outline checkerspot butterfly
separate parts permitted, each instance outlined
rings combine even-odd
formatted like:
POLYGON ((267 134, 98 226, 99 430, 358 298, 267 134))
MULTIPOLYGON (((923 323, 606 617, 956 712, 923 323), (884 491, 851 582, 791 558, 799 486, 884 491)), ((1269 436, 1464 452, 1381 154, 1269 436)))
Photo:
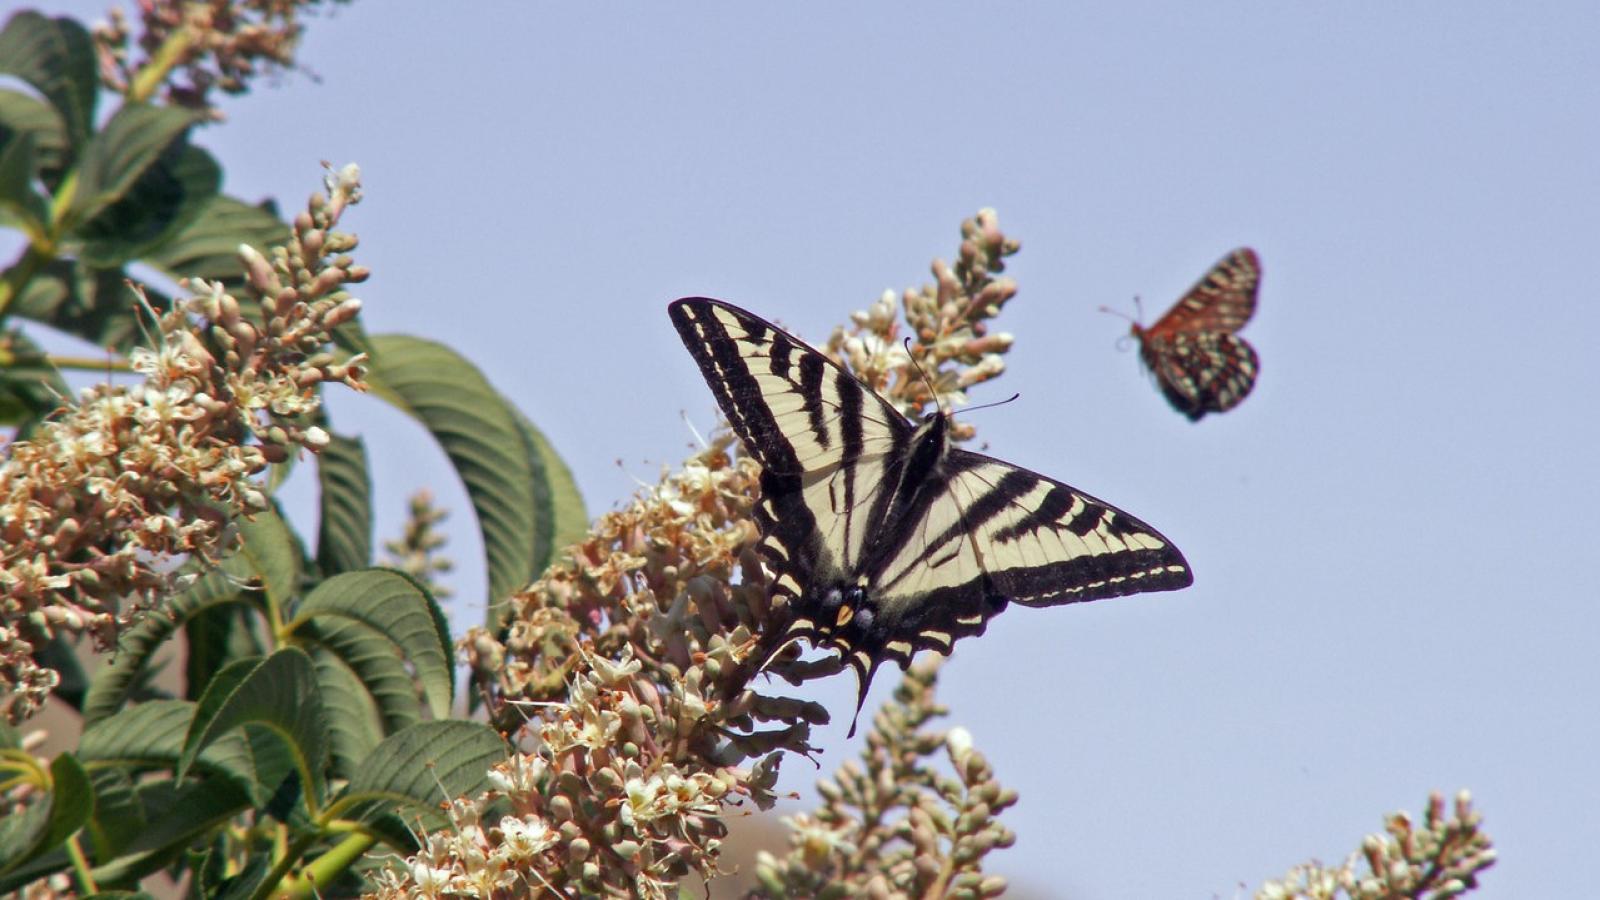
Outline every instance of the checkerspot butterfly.
POLYGON ((1251 391, 1260 368, 1255 349, 1235 333, 1247 323, 1255 310, 1261 270, 1257 254, 1250 248, 1238 248, 1224 257, 1148 329, 1135 322, 1130 333, 1139 341, 1141 358, 1171 406, 1194 422, 1209 412, 1221 413, 1235 407, 1251 391))

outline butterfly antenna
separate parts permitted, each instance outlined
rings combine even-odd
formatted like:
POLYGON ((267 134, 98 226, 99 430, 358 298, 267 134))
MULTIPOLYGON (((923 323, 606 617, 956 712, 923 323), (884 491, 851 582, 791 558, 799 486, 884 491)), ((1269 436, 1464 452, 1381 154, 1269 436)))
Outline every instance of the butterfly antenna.
POLYGON ((997 407, 1010 403, 1020 398, 1020 393, 1015 393, 1011 396, 1001 401, 996 401, 966 408, 964 414, 986 409, 997 407))
POLYGON ((907 336, 902 341, 911 363, 922 379, 928 391, 931 400, 941 414, 946 413, 940 402, 932 380, 911 351, 911 337, 907 336))
MULTIPOLYGON (((1143 316, 1142 309, 1142 302, 1139 295, 1135 295, 1134 300, 1136 308, 1136 316, 1130 316, 1123 312, 1104 305, 1098 308, 1100 312, 1111 314, 1130 322, 1134 329, 1141 329, 1143 316)), ((1130 345, 1132 336, 1131 332, 1119 337, 1115 345, 1119 352, 1125 352, 1130 345)))

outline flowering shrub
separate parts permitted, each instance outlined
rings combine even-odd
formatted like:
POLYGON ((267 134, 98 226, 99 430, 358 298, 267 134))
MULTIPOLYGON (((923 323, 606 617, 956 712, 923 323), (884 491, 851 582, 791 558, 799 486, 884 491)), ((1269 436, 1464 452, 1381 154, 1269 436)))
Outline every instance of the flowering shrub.
MULTIPOLYGON (((759 469, 724 431, 621 508, 590 521, 563 463, 540 433, 463 357, 431 340, 365 333, 348 287, 367 278, 341 216, 361 198, 356 168, 338 169, 291 223, 218 192, 220 166, 189 139, 217 116, 212 90, 242 94, 262 67, 292 68, 301 15, 319 0, 150 1, 139 4, 138 35, 120 14, 92 35, 73 21, 18 12, 0 32, 0 70, 33 88, 0 99, 0 221, 25 235, 27 248, 0 276, 0 420, 7 428, 0 528, 0 700, 12 722, 25 722, 49 699, 79 715, 85 730, 73 750, 42 758, 43 733, 0 729, 0 889, 40 898, 136 888, 143 878, 176 873, 196 896, 677 897, 723 875, 727 818, 772 806, 785 757, 813 755, 811 728, 830 719, 822 706, 780 694, 750 668, 751 651, 782 616, 755 551, 759 469), (452 715, 456 668, 434 577, 448 568, 431 498, 419 495, 387 568, 372 566, 370 478, 361 439, 336 432, 322 398, 332 384, 371 392, 426 428, 459 471, 484 538, 491 618, 455 645, 491 725, 452 715), (125 378, 71 395, 58 372, 104 365, 40 352, 19 321, 105 345, 125 378), (320 489, 314 550, 280 514, 272 496, 279 475, 298 462, 314 464, 320 489), (161 651, 184 650, 181 684, 173 693, 155 683, 161 651), (70 644, 82 636, 87 650, 116 651, 90 678, 77 670, 70 644), (177 280, 181 297, 133 275, 149 268, 177 280), (122 105, 97 119, 97 85, 122 105)), ((817 810, 789 816, 790 847, 761 854, 742 887, 755 897, 990 897, 1007 888, 985 863, 1014 836, 997 818, 1016 802, 962 728, 934 729, 936 659, 914 665, 871 726, 861 758, 822 783, 817 810)), ((963 223, 955 263, 934 262, 931 284, 879 299, 831 334, 824 349, 909 416, 961 406, 970 387, 1001 375, 1013 338, 990 327, 1018 290, 1003 268, 1019 247, 987 209, 963 223)), ((1447 898, 1472 888, 1494 854, 1464 796, 1450 816, 1436 797, 1419 828, 1399 814, 1362 848, 1368 871, 1306 865, 1263 887, 1259 897, 1447 898)), ((807 660, 788 650, 763 673, 793 685, 839 673, 838 659, 807 660)))

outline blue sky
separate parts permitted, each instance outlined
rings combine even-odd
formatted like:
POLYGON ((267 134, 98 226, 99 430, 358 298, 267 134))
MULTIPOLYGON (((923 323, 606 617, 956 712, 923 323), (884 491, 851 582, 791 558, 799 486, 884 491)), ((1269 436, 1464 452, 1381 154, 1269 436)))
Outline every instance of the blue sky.
MULTIPOLYGON (((1576 896, 1592 881, 1581 864, 1600 843, 1600 689, 1596 389, 1600 387, 1600 6, 1578 1, 1527 6, 1470 2, 1025 4, 355 4, 310 23, 301 59, 321 80, 295 76, 226 107, 231 120, 199 137, 225 164, 229 193, 296 206, 319 181, 318 160, 361 163, 369 199, 347 218, 375 275, 362 292, 367 328, 432 336, 466 353, 544 429, 572 466, 593 512, 607 509, 673 461, 714 421, 714 402, 666 319, 665 303, 685 293, 724 297, 816 339, 883 292, 925 282, 930 258, 953 254, 960 219, 990 205, 1024 248, 1009 270, 1022 289, 999 323, 1018 338, 1005 378, 973 399, 1022 398, 975 419, 992 452, 1120 504, 1175 539, 1197 571, 1193 589, 1052 610, 1013 609, 955 651, 941 693, 1023 802, 1006 817, 1020 840, 993 860, 1000 871, 1046 895, 1088 898, 1229 897, 1310 857, 1339 860, 1392 809, 1418 810, 1428 791, 1472 788, 1502 855, 1477 897, 1576 896), (1258 316, 1244 333, 1263 358, 1257 391, 1234 412, 1192 425, 1171 411, 1117 340, 1127 324, 1096 311, 1101 304, 1157 315, 1229 248, 1255 246, 1265 267, 1258 316)), ((483 581, 464 496, 422 433, 374 400, 336 398, 336 422, 366 434, 381 487, 381 535, 395 534, 410 490, 431 485, 453 509, 458 594, 473 600, 483 581)), ((822 690, 838 720, 818 736, 827 770, 857 749, 844 739, 853 687, 845 675, 822 690)), ((812 767, 790 765, 786 785, 807 792, 812 767)), ((46 7, 91 16, 98 3, 46 7)))

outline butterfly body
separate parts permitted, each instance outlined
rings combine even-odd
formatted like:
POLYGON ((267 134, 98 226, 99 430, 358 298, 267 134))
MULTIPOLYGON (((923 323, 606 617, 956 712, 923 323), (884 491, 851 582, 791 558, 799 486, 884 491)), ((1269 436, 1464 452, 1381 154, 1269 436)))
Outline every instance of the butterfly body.
POLYGON ((949 654, 957 638, 983 633, 988 621, 1011 603, 1044 606, 1188 586, 1193 578, 1180 552, 1164 537, 1132 516, 1043 475, 952 445, 949 418, 936 412, 915 424, 849 372, 791 335, 738 307, 703 297, 671 303, 669 314, 747 452, 762 465, 762 496, 753 513, 762 535, 759 549, 772 571, 772 590, 786 600, 786 621, 766 633, 752 658, 758 669, 795 639, 837 650, 859 677, 858 713, 876 668, 887 659, 906 666, 919 648, 949 654))
POLYGON ((1171 406, 1193 421, 1234 408, 1251 391, 1259 371, 1259 359, 1253 347, 1235 333, 1247 323, 1255 310, 1261 270, 1258 257, 1250 248, 1239 248, 1223 258, 1166 313, 1148 328, 1135 323, 1130 332, 1139 341, 1141 358, 1171 406))

